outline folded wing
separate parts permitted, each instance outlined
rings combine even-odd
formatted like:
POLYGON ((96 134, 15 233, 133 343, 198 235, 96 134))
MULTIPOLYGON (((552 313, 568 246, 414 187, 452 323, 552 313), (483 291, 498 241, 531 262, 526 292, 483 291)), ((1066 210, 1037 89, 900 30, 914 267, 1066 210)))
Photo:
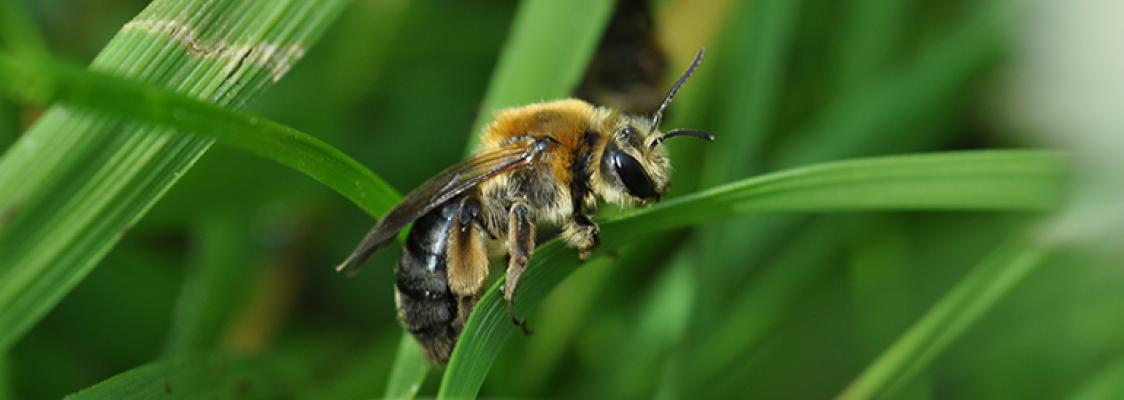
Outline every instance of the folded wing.
POLYGON ((497 176, 526 168, 532 165, 540 152, 545 150, 546 142, 527 140, 483 151, 466 160, 443 171, 405 196, 400 203, 383 216, 346 260, 336 267, 337 271, 353 273, 376 251, 390 243, 399 232, 408 225, 436 208, 484 182, 497 176))

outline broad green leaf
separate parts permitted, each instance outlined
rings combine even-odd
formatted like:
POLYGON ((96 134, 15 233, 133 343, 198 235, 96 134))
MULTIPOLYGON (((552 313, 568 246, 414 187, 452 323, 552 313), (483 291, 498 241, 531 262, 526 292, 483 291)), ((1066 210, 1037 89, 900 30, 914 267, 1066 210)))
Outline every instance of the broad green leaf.
MULTIPOLYGON (((0 327, 0 351, 8 348, 79 282, 147 210, 203 155, 214 140, 64 106, 51 107, 0 159, 0 229, 0 327)), ((167 88, 174 92, 237 109, 284 76, 347 3, 342 0, 297 1, 207 0, 157 0, 124 26, 90 66, 94 70, 167 88)), ((127 105, 147 114, 168 104, 145 104, 130 98, 127 105)), ((49 90, 51 81, 25 81, 30 92, 49 90)), ((93 95, 79 91, 70 94, 77 98, 93 95)))
MULTIPOLYGON (((637 236, 719 220, 742 214, 756 213, 926 209, 931 210, 1049 210, 1061 201, 1065 158, 1059 154, 1041 151, 982 151, 923 155, 886 157, 829 163, 773 173, 725 185, 667 201, 652 208, 634 211, 602 224, 602 244, 596 255, 611 250, 637 236)), ((469 319, 447 367, 438 397, 447 398, 471 397, 476 395, 492 363, 513 329, 499 292, 500 282, 496 282, 480 300, 469 319)), ((576 264, 576 254, 555 239, 538 247, 519 288, 516 303, 518 312, 527 315, 551 289, 569 274, 576 264)))

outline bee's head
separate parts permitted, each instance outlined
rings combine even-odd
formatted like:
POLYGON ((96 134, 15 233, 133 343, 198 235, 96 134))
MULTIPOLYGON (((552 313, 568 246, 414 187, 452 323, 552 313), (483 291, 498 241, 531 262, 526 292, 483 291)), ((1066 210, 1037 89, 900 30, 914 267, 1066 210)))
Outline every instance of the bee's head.
POLYGON ((598 169, 600 173, 594 179, 600 179, 599 194, 608 201, 620 204, 636 203, 645 204, 653 200, 658 201, 666 192, 670 183, 670 163, 662 143, 669 138, 684 136, 713 140, 713 136, 706 132, 687 130, 674 130, 662 134, 658 129, 664 111, 682 85, 691 75, 701 61, 704 52, 700 49, 691 65, 671 89, 658 109, 652 116, 637 116, 621 115, 608 129, 613 130, 607 135, 607 139, 600 156, 598 169))

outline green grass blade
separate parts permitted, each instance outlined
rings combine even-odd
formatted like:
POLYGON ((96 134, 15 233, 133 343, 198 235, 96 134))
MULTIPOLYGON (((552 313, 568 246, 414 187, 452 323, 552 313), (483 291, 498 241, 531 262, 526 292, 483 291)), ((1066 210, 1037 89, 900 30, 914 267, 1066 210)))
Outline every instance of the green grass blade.
POLYGON ((504 49, 491 78, 480 112, 473 126, 466 152, 472 152, 478 139, 478 134, 492 118, 493 112, 505 108, 568 96, 578 84, 595 50, 613 10, 614 0, 575 0, 571 1, 529 0, 520 4, 504 49))
MULTIPOLYGON (((0 304, 0 351, 8 348, 79 282, 129 229, 208 149, 213 139, 189 135, 62 106, 52 107, 0 158, 0 216, 0 304)), ((342 0, 297 1, 289 0, 269 1, 156 0, 123 28, 91 64, 94 70, 161 86, 185 95, 234 108, 242 107, 262 90, 279 80, 309 47, 347 3, 342 0)), ((133 108, 146 108, 145 104, 130 102, 133 108)))
POLYGON ((429 370, 430 365, 422 353, 421 349, 415 340, 408 334, 403 334, 400 341, 384 395, 387 399, 410 399, 416 396, 429 370))
POLYGON ((772 173, 717 187, 669 201, 659 206, 626 214, 622 220, 633 220, 642 215, 645 224, 669 224, 670 228, 711 221, 715 218, 749 212, 814 212, 886 209, 1001 210, 1047 210, 1061 202, 1061 189, 1066 157, 1056 152, 1033 150, 998 150, 957 152, 881 157, 825 163, 772 173))
MULTIPOLYGON (((602 244, 597 254, 614 249, 636 236, 719 220, 739 214, 777 212, 813 212, 894 209, 979 210, 1048 210, 1060 202, 1065 158, 1055 153, 1039 151, 982 151, 878 158, 828 163, 769 174, 725 185, 668 201, 652 208, 632 212, 602 224, 602 244)), ((500 282, 496 282, 481 299, 470 317, 446 370, 438 396, 444 398, 472 397, 476 395, 491 365, 513 328, 499 293, 500 282)), ((538 248, 518 291, 517 310, 526 316, 551 289, 569 274, 577 263, 576 253, 553 239, 538 248)))
POLYGON ((840 395, 840 399, 865 399, 891 396, 895 389, 907 383, 984 314, 1001 298, 1043 261, 1049 251, 1022 237, 997 249, 963 278, 920 319, 869 366, 840 395))
POLYGON ((279 163, 312 177, 344 196, 373 216, 381 215, 398 201, 399 195, 392 187, 357 161, 313 136, 267 119, 228 109, 150 85, 74 67, 54 60, 10 57, 0 52, 0 87, 24 99, 40 103, 60 102, 129 119, 173 128, 216 139, 221 143, 233 146, 279 163))
POLYGON ((275 382, 259 362, 232 356, 210 356, 206 357, 184 357, 158 362, 133 369, 66 397, 73 400, 122 399, 179 398, 275 398, 282 395, 284 387, 275 382))

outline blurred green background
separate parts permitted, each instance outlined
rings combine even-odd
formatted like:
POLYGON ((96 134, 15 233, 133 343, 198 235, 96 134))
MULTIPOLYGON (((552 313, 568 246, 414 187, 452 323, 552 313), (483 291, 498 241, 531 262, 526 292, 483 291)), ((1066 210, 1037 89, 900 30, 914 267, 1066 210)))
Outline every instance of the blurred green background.
MULTIPOLYGON (((1043 215, 1006 212, 899 212, 801 216, 757 216, 636 240, 610 260, 577 269, 528 319, 537 334, 509 340, 480 393, 485 397, 735 397, 818 398, 835 396, 991 250, 1045 220, 1043 215)), ((383 252, 356 278, 347 279, 332 270, 374 222, 350 202, 302 175, 234 149, 216 145, 128 234, 85 280, 0 361, 0 396, 53 399, 170 355, 227 351, 246 355, 276 393, 301 397, 362 398, 382 395, 402 331, 395 318, 392 293, 394 250, 383 252)), ((900 0, 815 1, 653 0, 657 41, 668 57, 666 84, 701 46, 709 48, 707 60, 676 102, 665 125, 714 131, 720 145, 673 144, 674 195, 786 167, 853 157, 939 150, 1071 145, 1050 135, 1058 132, 1023 95, 1041 96, 1034 73, 1052 48, 1046 35, 1066 32, 1058 18, 1044 2, 900 0)), ((516 9, 516 1, 454 1, 356 0, 290 74, 252 104, 249 110, 311 133, 359 160, 403 192, 461 158, 516 9)), ((1055 253, 896 395, 903 398, 1052 398, 1089 393, 1124 376, 1124 268, 1104 248, 1055 253)), ((127 0, 20 0, 31 10, 53 53, 84 64, 147 2, 127 0)), ((10 144, 42 110, 5 101, 0 106, 0 150, 10 144)), ((421 394, 435 394, 438 372, 432 372, 421 394)))

